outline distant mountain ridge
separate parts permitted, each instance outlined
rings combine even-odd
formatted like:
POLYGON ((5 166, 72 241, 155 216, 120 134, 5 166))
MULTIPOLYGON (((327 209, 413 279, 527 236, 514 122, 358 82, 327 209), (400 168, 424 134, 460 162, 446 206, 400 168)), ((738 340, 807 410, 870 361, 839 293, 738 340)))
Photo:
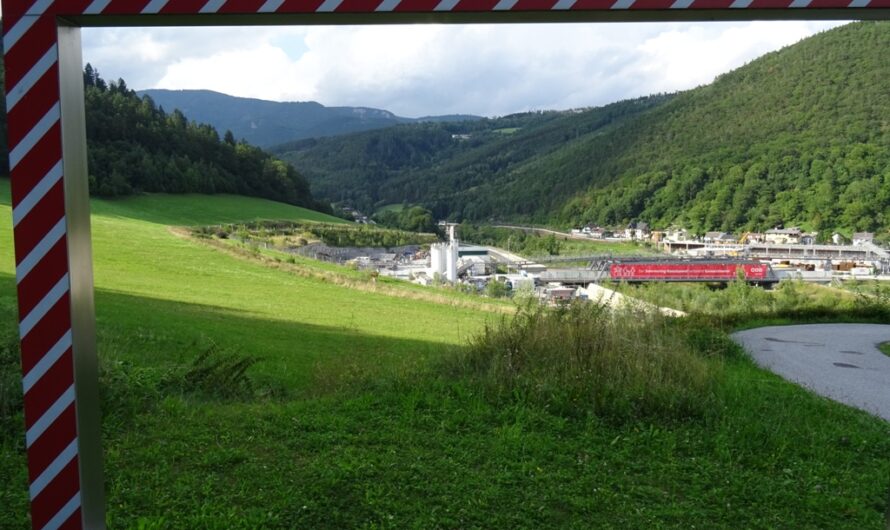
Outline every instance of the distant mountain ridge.
POLYGON ((137 92, 141 96, 147 95, 159 106, 169 112, 178 109, 192 120, 212 125, 222 133, 230 129, 236 138, 261 147, 269 147, 301 139, 333 136, 378 129, 400 124, 423 122, 448 122, 481 119, 471 115, 452 115, 415 118, 400 117, 387 110, 364 107, 328 107, 316 102, 279 102, 232 96, 209 90, 178 90, 150 89, 137 92))

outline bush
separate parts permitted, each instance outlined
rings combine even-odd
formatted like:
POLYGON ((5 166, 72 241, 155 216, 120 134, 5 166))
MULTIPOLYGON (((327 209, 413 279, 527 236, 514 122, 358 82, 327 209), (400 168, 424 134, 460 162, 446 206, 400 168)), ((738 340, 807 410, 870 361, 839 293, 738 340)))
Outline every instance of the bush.
POLYGON ((702 416, 712 409, 717 379, 721 371, 720 361, 696 354, 681 328, 660 315, 647 313, 616 314, 604 306, 576 302, 553 310, 534 304, 525 305, 513 319, 504 318, 497 326, 486 326, 483 332, 472 340, 468 352, 455 361, 455 368, 479 382, 498 399, 521 399, 540 404, 568 416, 593 415, 609 420, 630 421, 646 417, 682 419, 702 416))
POLYGON ((256 393, 255 385, 246 371, 258 362, 258 358, 237 353, 226 351, 215 344, 211 344, 208 348, 198 355, 184 373, 178 374, 168 380, 164 386, 178 390, 185 394, 190 394, 204 397, 228 399, 248 399, 254 397, 256 393))
POLYGON ((24 424, 22 417, 23 405, 22 380, 20 354, 18 339, 14 337, 0 339, 0 441, 7 436, 14 436, 17 442, 24 424))

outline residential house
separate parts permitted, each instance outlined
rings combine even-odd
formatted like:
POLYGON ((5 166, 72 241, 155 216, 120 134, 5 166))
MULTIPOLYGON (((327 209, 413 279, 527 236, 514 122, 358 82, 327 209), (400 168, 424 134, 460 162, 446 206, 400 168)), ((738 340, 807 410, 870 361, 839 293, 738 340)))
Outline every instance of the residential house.
POLYGON ((708 232, 705 234, 703 239, 705 243, 734 243, 738 240, 732 235, 724 232, 708 232))
POLYGON ((744 235, 743 235, 740 241, 742 243, 762 243, 766 242, 765 234, 757 232, 750 232, 744 235))
POLYGON ((639 221, 632 221, 625 229, 625 239, 640 240, 646 239, 649 237, 650 233, 649 225, 645 222, 639 221))
POLYGON ((687 230, 683 228, 671 227, 665 233, 665 240, 667 241, 674 242, 685 241, 689 240, 689 234, 687 230))
POLYGON ((585 234, 589 237, 593 239, 603 239, 610 236, 612 234, 604 228, 597 226, 592 226, 588 225, 588 226, 584 228, 585 234))
POLYGON ((853 234, 852 239, 852 244, 855 246, 859 246, 867 244, 870 244, 874 242, 874 233, 866 232, 858 232, 853 234))
POLYGON ((802 233, 800 239, 800 243, 806 245, 811 245, 816 244, 818 236, 818 232, 810 232, 808 233, 802 233))
POLYGON ((801 233, 800 229, 796 227, 790 228, 777 228, 769 230, 765 233, 765 237, 766 243, 775 244, 799 244, 801 239, 801 233))

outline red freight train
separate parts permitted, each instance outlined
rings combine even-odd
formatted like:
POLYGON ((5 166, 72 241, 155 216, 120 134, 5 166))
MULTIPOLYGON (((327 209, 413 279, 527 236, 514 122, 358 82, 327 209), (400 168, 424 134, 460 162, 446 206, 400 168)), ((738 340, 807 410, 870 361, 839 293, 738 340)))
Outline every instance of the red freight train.
POLYGON ((637 281, 692 281, 727 282, 738 278, 739 270, 743 272, 745 280, 749 282, 769 282, 774 281, 769 265, 753 262, 640 262, 636 263, 621 263, 611 264, 610 271, 612 280, 637 281))

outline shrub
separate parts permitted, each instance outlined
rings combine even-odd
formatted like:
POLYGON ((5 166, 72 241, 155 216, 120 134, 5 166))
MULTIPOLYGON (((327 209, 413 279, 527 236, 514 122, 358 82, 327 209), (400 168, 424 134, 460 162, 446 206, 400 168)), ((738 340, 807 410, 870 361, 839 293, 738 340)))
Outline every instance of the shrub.
POLYGON ((14 436, 17 441, 20 436, 20 432, 24 425, 21 415, 23 408, 22 381, 19 344, 17 339, 13 337, 0 339, 0 442, 6 436, 14 436))
POLYGON ((521 399, 540 404, 564 415, 595 415, 605 419, 627 421, 647 417, 682 419, 701 416, 711 409, 721 365, 716 359, 708 359, 695 353, 681 328, 660 315, 650 313, 616 314, 604 306, 576 302, 556 309, 548 309, 536 304, 525 305, 513 319, 503 318, 498 325, 488 326, 472 340, 468 352, 456 360, 455 368, 481 383, 498 399, 521 399))
POLYGON ((237 353, 226 351, 215 344, 211 344, 208 348, 198 355, 185 371, 170 378, 164 386, 179 390, 183 393, 213 398, 232 399, 247 399, 255 396, 256 390, 254 383, 246 371, 258 362, 258 358, 237 353))

